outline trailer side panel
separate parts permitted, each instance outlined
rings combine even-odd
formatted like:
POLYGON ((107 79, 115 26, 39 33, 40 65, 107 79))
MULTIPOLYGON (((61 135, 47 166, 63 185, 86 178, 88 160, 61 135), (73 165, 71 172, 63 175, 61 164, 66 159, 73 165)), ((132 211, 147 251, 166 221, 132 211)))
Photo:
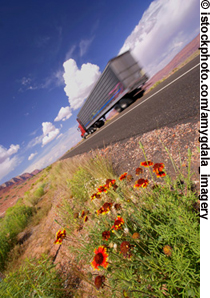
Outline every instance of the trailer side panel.
POLYGON ((96 124, 94 123, 98 120, 108 111, 114 107, 117 102, 124 96, 129 92, 136 88, 142 84, 144 84, 147 79, 143 74, 138 64, 132 56, 129 51, 127 51, 121 55, 114 58, 109 61, 107 65, 100 78, 94 87, 83 106, 78 114, 78 118, 83 125, 83 127, 87 130, 96 124))
POLYGON ((110 67, 110 65, 108 65, 95 86, 78 114, 78 117, 85 127, 89 126, 88 125, 95 117, 104 105, 108 102, 109 98, 109 92, 116 86, 119 81, 115 74, 113 72, 110 67))

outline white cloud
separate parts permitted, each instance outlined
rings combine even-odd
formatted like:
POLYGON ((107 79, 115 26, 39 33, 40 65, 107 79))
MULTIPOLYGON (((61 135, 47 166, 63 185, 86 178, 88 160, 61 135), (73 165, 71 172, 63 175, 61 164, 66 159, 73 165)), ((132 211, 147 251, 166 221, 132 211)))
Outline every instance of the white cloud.
POLYGON ((52 131, 55 130, 55 126, 50 122, 43 122, 42 125, 42 129, 44 136, 45 136, 52 131))
POLYGON ((58 134, 59 134, 60 130, 54 126, 51 122, 43 122, 42 124, 43 136, 44 136, 42 140, 42 147, 49 143, 50 142, 54 139, 55 139, 58 134))
POLYGON ((27 149, 31 148, 37 145, 38 144, 42 143, 42 141, 43 135, 39 135, 41 136, 38 136, 32 139, 28 144, 26 148, 27 149))
POLYGON ((80 134, 77 130, 77 126, 75 126, 71 128, 66 132, 58 136, 56 141, 57 141, 56 145, 52 146, 51 148, 47 147, 34 161, 30 166, 23 170, 23 174, 25 172, 29 172, 29 173, 36 169, 40 169, 44 168, 50 164, 54 162, 64 154, 72 147, 81 139, 80 134))
POLYGON ((35 153, 31 153, 29 157, 28 158, 29 161, 33 159, 35 155, 36 156, 38 153, 36 151, 35 153))
POLYGON ((65 71, 63 76, 66 85, 64 89, 69 100, 70 106, 74 111, 83 105, 84 101, 87 97, 101 74, 98 66, 90 63, 84 64, 81 67, 81 69, 79 69, 74 59, 70 59, 63 63, 64 71, 65 71))
POLYGON ((12 155, 16 153, 18 152, 16 151, 18 151, 20 147, 19 145, 15 145, 11 144, 9 149, 7 149, 0 145, 0 164, 1 164, 12 155))
POLYGON ((54 72, 49 76, 45 78, 44 83, 40 84, 41 85, 37 87, 40 89, 54 88, 56 85, 56 87, 63 86, 64 84, 63 74, 63 70, 58 70, 54 72))
POLYGON ((55 138, 57 139, 61 138, 63 135, 63 133, 61 133, 55 138))
MULTIPOLYGON (((60 130, 61 129, 56 128, 51 122, 43 122, 42 124, 42 128, 43 134, 34 138, 30 141, 26 147, 26 151, 27 150, 37 145, 42 143, 42 147, 46 145, 46 144, 50 142, 54 139, 55 139, 58 134, 59 134, 60 130)), ((37 131, 36 129, 35 133, 37 131)))
POLYGON ((21 84, 25 86, 29 85, 31 82, 32 81, 31 78, 29 78, 23 77, 21 80, 21 84))
POLYGON ((72 113, 69 106, 65 107, 65 108, 63 107, 61 108, 57 116, 54 120, 55 121, 60 121, 60 120, 64 121, 68 119, 72 116, 72 113))
POLYGON ((63 69, 58 69, 55 71, 50 73, 50 75, 44 78, 42 82, 40 84, 37 79, 28 77, 23 77, 20 81, 20 82, 22 86, 19 90, 19 92, 24 92, 28 90, 49 89, 48 88, 54 89, 53 88, 61 86, 64 86, 63 69))
POLYGON ((180 0, 156 0, 151 3, 149 7, 144 13, 139 23, 128 37, 120 51, 122 53, 130 48, 134 56, 144 67, 147 73, 153 75, 162 68, 187 44, 199 33, 199 1, 195 0, 190 0, 186 1, 180 0))
POLYGON ((0 169, 0 180, 5 177, 5 176, 11 172, 18 166, 21 161, 21 160, 18 159, 17 156, 15 156, 11 158, 7 158, 2 164, 1 162, 0 169))
POLYGON ((54 139, 55 139, 55 138, 59 133, 59 129, 55 129, 55 130, 51 132, 42 139, 42 147, 44 146, 50 142, 54 139))
POLYGON ((65 59, 66 60, 70 60, 68 59, 72 58, 73 53, 76 49, 76 45, 75 45, 71 46, 71 47, 67 53, 65 59))
POLYGON ((31 136, 36 134, 38 130, 37 128, 36 131, 35 129, 32 133, 28 134, 31 136))
POLYGON ((91 39, 81 40, 79 44, 80 51, 80 55, 81 57, 84 56, 84 55, 87 51, 91 44, 94 38, 93 36, 91 39))
POLYGON ((15 145, 11 144, 9 149, 7 149, 0 145, 0 180, 4 177, 9 173, 13 171, 21 161, 21 160, 17 158, 17 156, 10 158, 11 155, 13 155, 18 152, 18 151, 20 147, 19 145, 15 145))

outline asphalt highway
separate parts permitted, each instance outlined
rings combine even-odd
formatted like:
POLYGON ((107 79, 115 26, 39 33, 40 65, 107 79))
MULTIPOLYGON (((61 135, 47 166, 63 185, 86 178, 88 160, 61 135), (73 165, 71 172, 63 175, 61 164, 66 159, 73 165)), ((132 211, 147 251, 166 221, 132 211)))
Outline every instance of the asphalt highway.
POLYGON ((106 146, 112 143, 119 142, 134 136, 141 135, 152 130, 167 126, 173 126, 182 122, 189 122, 193 119, 199 119, 200 103, 199 87, 200 83, 199 75, 200 67, 200 58, 199 56, 180 69, 160 84, 155 88, 118 115, 71 151, 63 156, 61 159, 65 159, 81 153, 87 152, 92 149, 101 148, 106 146))

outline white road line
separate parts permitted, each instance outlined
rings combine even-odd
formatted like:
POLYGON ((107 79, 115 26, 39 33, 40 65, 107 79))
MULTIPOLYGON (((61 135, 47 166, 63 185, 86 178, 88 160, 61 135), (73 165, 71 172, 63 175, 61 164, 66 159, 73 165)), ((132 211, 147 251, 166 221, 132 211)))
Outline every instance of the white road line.
MULTIPOLYGON (((121 118, 123 117, 134 109, 142 104, 160 92, 172 84, 191 71, 199 65, 201 64, 199 63, 197 64, 193 67, 177 78, 173 80, 173 81, 169 83, 153 94, 146 99, 141 102, 131 109, 123 114, 123 115, 120 116, 116 119, 111 122, 112 123, 107 124, 102 128, 100 128, 100 130, 96 132, 94 132, 94 136, 95 135, 105 129, 109 126, 113 124, 113 123, 117 121, 121 118)), ((88 138, 86 141, 87 141, 90 139, 88 138)), ((84 144, 84 142, 81 143, 84 144)))

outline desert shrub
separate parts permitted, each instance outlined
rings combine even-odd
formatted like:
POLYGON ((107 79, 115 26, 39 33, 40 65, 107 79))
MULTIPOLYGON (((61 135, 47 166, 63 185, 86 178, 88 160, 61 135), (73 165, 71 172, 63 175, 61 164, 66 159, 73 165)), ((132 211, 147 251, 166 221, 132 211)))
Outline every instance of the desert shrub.
POLYGON ((52 165, 50 165, 45 169, 48 173, 52 168, 52 165))
POLYGON ((35 190, 34 193, 30 194, 29 193, 26 197, 26 200, 32 204, 34 206, 38 203, 41 197, 45 194, 43 186, 41 186, 35 190))
POLYGON ((34 196, 38 198, 40 198, 44 195, 44 191, 43 187, 40 187, 34 192, 34 196))
POLYGON ((30 192, 28 191, 27 190, 24 194, 24 196, 29 196, 30 192))

